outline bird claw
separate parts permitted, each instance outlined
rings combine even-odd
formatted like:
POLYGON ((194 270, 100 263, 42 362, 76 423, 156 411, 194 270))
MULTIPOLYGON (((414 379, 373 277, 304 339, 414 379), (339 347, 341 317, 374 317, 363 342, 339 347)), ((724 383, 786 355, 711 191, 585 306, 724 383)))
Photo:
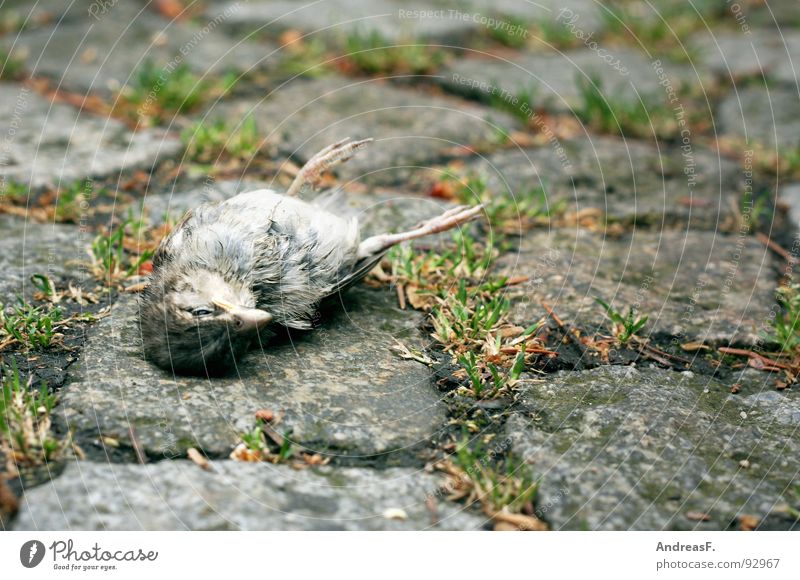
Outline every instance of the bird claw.
POLYGON ((352 142, 348 137, 326 147, 313 156, 301 169, 285 194, 292 196, 297 195, 307 183, 315 188, 319 183, 324 172, 341 163, 345 162, 353 157, 355 153, 373 141, 372 137, 352 142))

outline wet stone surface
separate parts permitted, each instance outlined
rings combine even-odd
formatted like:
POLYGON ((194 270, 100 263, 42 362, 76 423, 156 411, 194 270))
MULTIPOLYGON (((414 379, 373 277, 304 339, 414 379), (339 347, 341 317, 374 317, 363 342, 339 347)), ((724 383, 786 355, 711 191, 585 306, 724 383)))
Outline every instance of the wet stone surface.
MULTIPOLYGON (((796 476, 797 418, 787 422, 776 419, 776 410, 729 394, 729 387, 706 377, 657 369, 637 369, 630 367, 604 367, 593 371, 557 373, 526 385, 520 398, 527 410, 510 419, 506 428, 514 449, 533 465, 540 479, 539 510, 555 529, 649 529, 721 529, 737 526, 737 515, 778 513, 787 500, 783 495, 796 476), (710 521, 697 521, 690 513, 708 514, 710 521)), ((796 409, 797 392, 780 397, 796 409)), ((763 396, 772 396, 775 391, 765 391, 763 396)))
POLYGON ((382 470, 325 467, 296 470, 284 465, 223 461, 213 462, 213 471, 204 471, 189 461, 175 460, 142 466, 81 462, 73 462, 57 480, 31 490, 27 493, 14 529, 85 530, 358 530, 482 529, 486 519, 454 504, 438 501, 438 523, 425 504, 428 498, 438 498, 442 480, 436 476, 411 469, 393 468, 382 470), (386 510, 402 510, 406 519, 389 519, 386 510))
POLYGON ((117 120, 99 117, 64 104, 49 102, 26 86, 0 82, 0 101, 11 104, 0 111, 0 125, 14 129, 1 146, 6 161, 0 167, 0 175, 6 179, 34 186, 53 185, 90 177, 112 176, 124 169, 142 168, 151 169, 157 161, 174 155, 182 148, 177 137, 160 129, 142 129, 132 132, 117 120))
POLYGON ((771 253, 760 243, 749 237, 725 236, 714 232, 642 231, 616 238, 581 230, 564 229, 532 234, 520 241, 519 251, 501 258, 502 269, 510 276, 528 276, 530 281, 509 291, 512 302, 512 319, 523 325, 539 319, 544 313, 539 301, 544 300, 563 318, 592 332, 609 325, 604 309, 594 299, 601 298, 625 314, 629 305, 650 318, 643 333, 679 344, 692 341, 703 341, 708 343, 754 345, 765 330, 772 331, 768 325, 777 279, 777 265, 771 253))
POLYGON ((402 359, 391 350, 397 339, 412 347, 421 348, 425 342, 418 328, 423 315, 399 310, 394 293, 355 288, 345 295, 341 305, 332 304, 322 312, 322 326, 314 331, 276 338, 242 359, 232 377, 216 379, 176 377, 142 359, 136 297, 122 297, 109 316, 93 328, 80 360, 75 365, 72 382, 62 390, 61 415, 85 442, 101 434, 128 440, 128 427, 132 424, 146 452, 154 457, 182 455, 188 447, 197 447, 214 456, 226 456, 239 440, 239 435, 254 428, 254 412, 265 408, 285 415, 278 430, 291 433, 290 439, 311 452, 336 452, 337 459, 358 458, 389 464, 416 463, 412 453, 426 444, 444 424, 444 408, 425 365, 402 359))
MULTIPOLYGON (((494 58, 460 58, 440 76, 441 85, 454 93, 485 101, 502 99, 513 104, 512 97, 532 94, 537 109, 559 112, 574 112, 581 103, 580 83, 590 79, 595 80, 601 94, 609 101, 635 103, 641 98, 647 103, 651 101, 661 103, 666 101, 664 89, 660 86, 661 78, 650 60, 635 50, 623 48, 608 49, 602 57, 590 50, 558 51, 547 49, 521 54, 510 59, 499 56, 494 58)), ((697 73, 687 66, 662 62, 667 77, 675 89, 685 83, 706 84, 702 76, 698 79, 697 73)))
POLYGON ((67 89, 84 92, 99 92, 106 95, 114 94, 127 85, 135 85, 140 68, 150 62, 160 67, 159 72, 168 75, 171 69, 184 63, 196 73, 211 76, 273 66, 280 58, 275 46, 242 40, 235 42, 227 38, 220 30, 220 24, 231 12, 219 14, 216 20, 200 21, 196 24, 164 19, 137 3, 116 3, 105 13, 66 21, 58 26, 58 33, 53 35, 50 29, 27 31, 6 40, 5 45, 15 54, 26 58, 31 74, 51 78, 67 89))
POLYGON ((376 142, 337 170, 343 182, 354 180, 372 185, 406 184, 418 177, 437 160, 441 160, 463 153, 463 147, 496 145, 500 133, 519 126, 516 121, 504 113, 479 106, 396 87, 380 80, 351 80, 338 77, 328 77, 308 81, 299 79, 260 100, 244 100, 216 105, 210 113, 211 118, 240 118, 251 113, 259 127, 264 127, 273 142, 278 143, 284 153, 304 162, 324 147, 347 136, 353 139, 374 138, 376 142))
POLYGON ((680 226, 685 228, 714 230, 732 226, 736 218, 736 206, 743 187, 743 176, 736 163, 702 147, 693 147, 688 155, 676 146, 661 146, 610 137, 594 137, 566 140, 530 149, 511 149, 498 152, 466 165, 466 170, 485 175, 492 190, 499 193, 509 192, 516 197, 538 187, 544 188, 550 207, 563 203, 570 212, 595 208, 601 210, 611 221, 646 227, 680 226))

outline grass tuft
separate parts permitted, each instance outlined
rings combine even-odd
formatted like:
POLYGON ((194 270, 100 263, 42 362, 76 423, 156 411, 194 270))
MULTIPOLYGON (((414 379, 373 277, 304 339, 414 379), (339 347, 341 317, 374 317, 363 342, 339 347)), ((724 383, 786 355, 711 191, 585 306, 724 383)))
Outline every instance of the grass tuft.
POLYGON ((774 332, 769 338, 780 345, 781 352, 795 352, 800 345, 800 284, 795 284, 778 288, 777 299, 782 308, 777 314, 772 321, 774 332))
POLYGON ((0 348, 13 344, 18 344, 25 349, 46 349, 57 343, 61 336, 56 329, 56 324, 62 320, 62 312, 58 307, 50 305, 44 306, 34 306, 25 301, 22 297, 18 297, 16 304, 4 305, 0 302, 0 348))
POLYGON ((630 307, 625 317, 606 302, 599 298, 595 298, 595 301, 604 308, 608 316, 614 325, 614 332, 617 339, 621 345, 626 345, 631 339, 635 337, 637 332, 642 329, 648 320, 648 316, 638 316, 634 308, 630 307))
POLYGON ((42 383, 38 389, 27 383, 22 383, 17 367, 2 366, 0 371, 0 447, 8 463, 7 467, 12 473, 20 466, 32 466, 43 465, 58 458, 68 445, 68 440, 60 440, 51 433, 51 414, 58 398, 48 390, 46 384, 42 383))
POLYGON ((255 120, 249 115, 240 123, 235 125, 224 120, 214 122, 200 121, 182 132, 181 138, 186 148, 186 155, 190 160, 203 163, 212 162, 223 156, 239 160, 247 160, 252 158, 260 151, 264 144, 261 138, 255 120))
POLYGON ((91 266, 93 274, 109 288, 117 285, 123 281, 140 273, 140 269, 153 257, 154 249, 142 248, 146 228, 143 220, 134 220, 131 211, 127 218, 117 227, 96 236, 91 245, 91 266))
POLYGON ((344 62, 345 66, 355 72, 371 75, 382 74, 429 74, 437 70, 445 62, 445 53, 434 47, 428 46, 420 42, 406 41, 397 43, 390 41, 374 30, 368 33, 358 32, 348 35, 344 42, 347 53, 344 62))
POLYGON ((173 67, 156 65, 151 59, 143 63, 129 84, 122 92, 122 108, 128 116, 141 122, 161 122, 173 115, 189 112, 231 90, 238 77, 232 72, 221 79, 205 79, 196 74, 183 62, 173 67))
POLYGON ((674 138, 678 132, 678 124, 673 114, 665 104, 656 97, 640 95, 641 99, 633 102, 616 96, 609 91, 604 91, 600 77, 585 78, 578 77, 580 103, 575 112, 581 121, 595 131, 611 134, 617 134, 627 137, 656 137, 666 139, 674 138))

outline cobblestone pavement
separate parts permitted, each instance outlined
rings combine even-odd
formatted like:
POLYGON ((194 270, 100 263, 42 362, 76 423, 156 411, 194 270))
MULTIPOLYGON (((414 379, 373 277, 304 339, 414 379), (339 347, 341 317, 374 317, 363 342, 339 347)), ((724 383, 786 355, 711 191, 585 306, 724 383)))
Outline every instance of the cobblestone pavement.
MULTIPOLYGON (((324 1, 312 5, 251 0, 190 2, 9 0, 0 7, 0 179, 0 300, 5 310, 0 349, 6 386, 17 376, 56 395, 55 407, 23 410, 61 446, 46 453, 37 437, 21 446, 11 440, 24 422, 6 419, 0 432, 1 483, 19 497, 18 507, 0 504, 0 523, 6 529, 740 529, 787 529, 796 526, 800 412, 794 344, 776 331, 787 305, 775 291, 790 284, 798 247, 795 234, 800 213, 800 20, 795 0, 625 2, 445 0, 324 1), (143 360, 135 289, 148 273, 148 250, 186 209, 254 188, 285 188, 301 164, 322 147, 346 136, 376 141, 324 182, 344 190, 343 202, 362 217, 369 232, 400 230, 461 201, 486 201, 488 217, 467 233, 482 248, 490 237, 496 249, 489 274, 506 280, 491 291, 509 301, 503 327, 477 351, 479 385, 504 377, 503 387, 489 394, 476 392, 468 358, 435 336, 436 301, 408 292, 394 262, 323 309, 319 329, 277 334, 247 356, 229 377, 176 377, 143 360), (47 331, 28 327, 22 339, 10 332, 25 303, 35 319, 57 307, 61 317, 50 345, 25 341, 47 331), (512 377, 500 346, 537 323, 534 346, 512 377), (597 299, 647 321, 628 342, 597 299)), ((443 234, 414 247, 443 256, 457 242, 443 234)), ((458 269, 450 281, 474 280, 458 269)))

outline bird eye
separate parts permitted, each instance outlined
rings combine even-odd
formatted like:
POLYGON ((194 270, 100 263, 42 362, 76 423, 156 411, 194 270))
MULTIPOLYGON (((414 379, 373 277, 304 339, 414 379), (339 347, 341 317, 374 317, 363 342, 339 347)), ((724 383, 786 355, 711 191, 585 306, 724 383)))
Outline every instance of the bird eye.
POLYGON ((191 310, 191 314, 195 317, 204 317, 213 314, 212 310, 206 307, 198 307, 191 310))

